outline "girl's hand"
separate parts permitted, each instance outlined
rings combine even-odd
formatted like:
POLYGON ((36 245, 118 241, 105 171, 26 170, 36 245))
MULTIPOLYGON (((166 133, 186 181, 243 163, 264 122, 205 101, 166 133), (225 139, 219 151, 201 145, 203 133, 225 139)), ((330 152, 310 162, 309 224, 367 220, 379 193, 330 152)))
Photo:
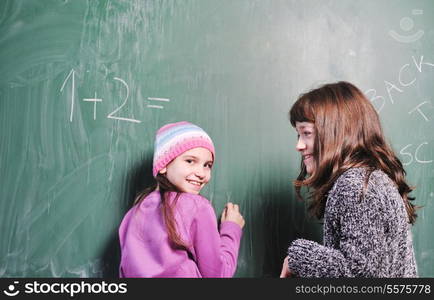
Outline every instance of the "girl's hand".
POLYGON ((238 224, 242 229, 245 224, 244 217, 240 214, 239 210, 239 206, 230 202, 228 202, 225 207, 222 214, 221 221, 222 222, 227 221, 231 221, 237 224, 238 224))
POLYGON ((290 277, 292 276, 292 272, 289 270, 288 259, 288 255, 284 260, 283 267, 282 265, 282 270, 280 276, 280 278, 285 278, 290 277))

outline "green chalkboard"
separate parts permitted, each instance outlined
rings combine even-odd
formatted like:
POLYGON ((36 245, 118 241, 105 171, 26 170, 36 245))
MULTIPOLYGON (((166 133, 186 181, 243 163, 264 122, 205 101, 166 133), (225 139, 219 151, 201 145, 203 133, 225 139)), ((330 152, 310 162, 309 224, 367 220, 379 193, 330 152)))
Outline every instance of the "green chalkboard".
POLYGON ((434 277, 434 129, 434 1, 399 1, 191 0, 128 0, 63 1, 59 0, 1 0, 0 8, 0 277, 116 277, 119 263, 118 226, 137 193, 150 183, 154 132, 165 123, 185 120, 198 124, 212 136, 216 146, 216 160, 212 181, 203 192, 219 214, 227 201, 238 203, 246 220, 246 225, 240 251, 237 277, 278 277, 288 244, 293 238, 303 237, 321 242, 321 222, 306 215, 306 204, 295 199, 292 181, 298 173, 300 159, 295 150, 296 136, 287 119, 287 112, 299 94, 322 83, 343 80, 353 82, 367 94, 379 112, 389 141, 406 166, 409 182, 415 186, 416 204, 424 206, 413 229, 414 243, 420 276, 434 277))

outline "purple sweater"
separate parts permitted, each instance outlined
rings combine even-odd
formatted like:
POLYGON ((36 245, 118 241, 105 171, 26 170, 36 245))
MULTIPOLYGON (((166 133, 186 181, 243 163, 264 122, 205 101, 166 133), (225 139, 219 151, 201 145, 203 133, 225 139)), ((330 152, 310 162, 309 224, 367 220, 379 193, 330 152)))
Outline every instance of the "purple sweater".
MULTIPOLYGON (((178 233, 184 242, 189 245, 189 251, 173 249, 169 244, 167 234, 161 212, 159 192, 155 191, 150 194, 137 205, 130 209, 124 217, 119 229, 119 234, 121 250, 120 277, 186 277, 190 278, 201 277, 232 277, 236 270, 238 253, 242 231, 238 224, 228 221, 221 223, 219 233, 215 212, 209 201, 202 196, 184 193, 179 196, 174 211, 178 233)), ((176 193, 170 193, 170 198, 172 202, 176 193)))

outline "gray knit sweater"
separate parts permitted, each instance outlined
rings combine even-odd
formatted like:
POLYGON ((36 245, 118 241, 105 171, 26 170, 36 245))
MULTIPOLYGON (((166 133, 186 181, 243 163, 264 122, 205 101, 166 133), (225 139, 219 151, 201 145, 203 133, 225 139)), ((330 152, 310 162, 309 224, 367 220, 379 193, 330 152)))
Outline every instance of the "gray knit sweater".
POLYGON ((292 242, 288 250, 289 269, 298 277, 417 277, 417 269, 412 242, 411 229, 403 201, 395 185, 384 172, 377 170, 371 173, 364 197, 360 197, 364 187, 367 170, 363 168, 352 168, 343 173, 336 181, 328 195, 324 216, 323 245, 304 239, 298 239, 292 242))

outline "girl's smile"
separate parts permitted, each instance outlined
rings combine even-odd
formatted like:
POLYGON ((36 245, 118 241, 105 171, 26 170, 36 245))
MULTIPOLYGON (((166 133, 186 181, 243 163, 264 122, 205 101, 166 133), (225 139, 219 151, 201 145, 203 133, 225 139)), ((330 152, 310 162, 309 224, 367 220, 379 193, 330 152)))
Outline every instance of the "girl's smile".
POLYGON ((199 192, 202 188, 204 186, 204 182, 200 182, 200 181, 190 179, 186 179, 188 183, 192 185, 193 186, 191 187, 199 192))
POLYGON ((307 163, 311 163, 311 160, 313 160, 313 156, 310 154, 305 154, 307 155, 302 155, 304 163, 307 164, 307 163))
POLYGON ((296 122, 296 130, 298 134, 298 141, 296 146, 296 150, 300 152, 302 156, 303 162, 306 167, 306 172, 311 175, 315 170, 315 162, 313 154, 314 150, 315 130, 314 124, 310 122, 296 122))

